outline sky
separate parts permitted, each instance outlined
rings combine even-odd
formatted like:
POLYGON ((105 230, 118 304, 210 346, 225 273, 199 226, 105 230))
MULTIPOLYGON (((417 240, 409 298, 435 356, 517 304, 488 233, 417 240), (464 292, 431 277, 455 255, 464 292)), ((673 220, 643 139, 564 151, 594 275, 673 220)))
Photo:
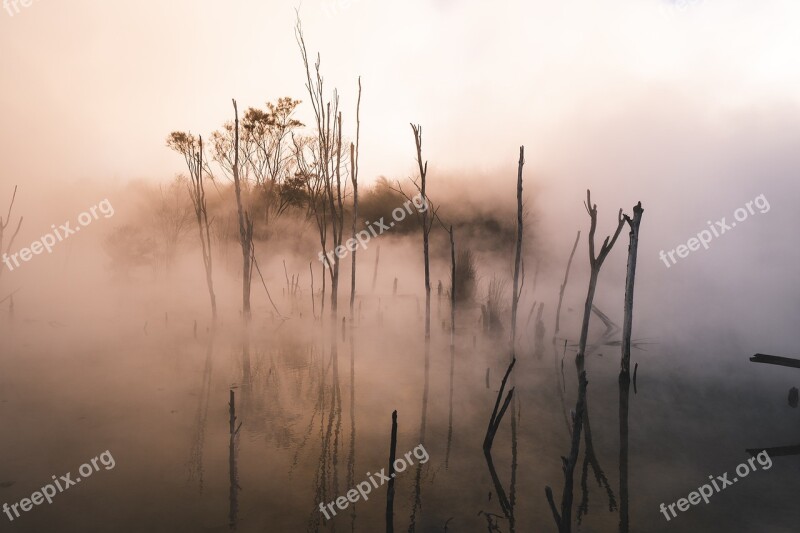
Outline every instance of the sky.
MULTIPOLYGON (((587 124, 625 113, 629 105, 649 107, 680 101, 684 109, 700 110, 712 120, 758 107, 795 106, 800 95, 800 35, 794 30, 800 14, 797 2, 768 0, 762 2, 691 0, 508 2, 449 1, 307 0, 301 3, 256 0, 208 1, 39 1, 0 12, 3 87, 0 103, 4 174, 1 182, 162 179, 182 170, 181 161, 164 147, 164 137, 176 128, 207 134, 232 116, 231 97, 243 108, 288 95, 306 101, 302 64, 294 36, 295 8, 300 12, 310 53, 320 52, 327 87, 340 89, 346 131, 353 132, 357 77, 362 76, 362 176, 403 175, 413 167, 413 141, 408 122, 422 123, 432 166, 490 169, 513 156, 520 144, 527 144, 532 164, 565 147, 564 139, 587 124)), ((300 119, 309 120, 307 107, 300 109, 300 119)))

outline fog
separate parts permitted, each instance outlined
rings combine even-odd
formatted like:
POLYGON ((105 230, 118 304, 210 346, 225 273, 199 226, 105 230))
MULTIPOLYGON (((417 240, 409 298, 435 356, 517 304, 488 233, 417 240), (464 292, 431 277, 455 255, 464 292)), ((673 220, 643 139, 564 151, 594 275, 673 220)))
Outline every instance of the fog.
POLYGON ((137 3, 82 1, 7 5, 1 13, 2 64, 0 210, 0 347, 0 503, 17 504, 57 476, 109 450, 117 465, 21 514, 0 514, 6 531, 214 531, 376 531, 393 527, 424 531, 793 531, 797 446, 791 388, 799 382, 790 363, 753 364, 754 353, 796 358, 794 338, 800 291, 794 281, 800 256, 796 243, 800 124, 797 5, 787 2, 626 0, 504 3, 341 0, 137 3), (250 316, 243 299, 243 248, 234 181, 213 133, 234 119, 233 97, 247 138, 247 111, 288 96, 301 101, 291 116, 303 123, 286 136, 286 177, 270 182, 242 155, 243 220, 253 220, 250 316), (633 389, 628 406, 620 370, 631 227, 626 221, 599 275, 585 347, 579 342, 590 276, 588 192, 597 208, 596 249, 642 203, 631 323, 633 389), (296 33, 299 19, 313 69, 318 52, 326 102, 337 89, 342 114, 341 207, 324 190, 321 154, 307 170, 300 145, 314 157, 321 142, 296 33), (423 444, 431 461, 410 465, 397 479, 330 518, 319 510, 386 465, 394 410, 398 413, 397 457, 423 444), (776 465, 666 521, 658 506, 686 497, 712 474, 729 471, 766 448, 776 465), (337 211, 343 245, 353 234, 352 164, 348 143, 357 141, 359 203, 355 232, 379 221, 393 224, 339 258, 338 309, 332 310, 332 274, 321 261, 320 215, 324 218, 325 253, 335 248, 337 211), (193 171, 166 140, 173 131, 203 136, 209 227, 199 226, 192 198, 193 171), (521 145, 524 206, 516 341, 510 340, 517 233, 517 177, 521 145), (402 220, 392 217, 421 182, 412 124, 421 126, 429 211, 411 207, 402 220), (426 339, 424 220, 430 221, 430 339, 426 339), (491 452, 480 449, 486 427, 512 387, 491 452), (451 324, 451 225, 458 273, 455 310, 451 324), (551 486, 558 512, 571 511, 570 523, 555 524, 544 487, 551 486), (217 316, 212 316, 204 259, 209 246, 217 316), (581 231, 558 316, 559 295, 577 232, 581 231), (573 476, 562 470, 581 428, 573 476), (584 354, 588 388, 580 383, 584 354), (502 377, 516 357, 509 384, 502 377))

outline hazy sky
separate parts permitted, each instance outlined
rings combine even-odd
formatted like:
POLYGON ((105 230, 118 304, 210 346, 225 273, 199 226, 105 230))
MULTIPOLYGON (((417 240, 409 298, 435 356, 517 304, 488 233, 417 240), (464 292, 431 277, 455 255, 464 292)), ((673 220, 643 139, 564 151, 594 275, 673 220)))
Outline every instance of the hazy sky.
POLYGON ((401 175, 411 169, 413 146, 408 121, 421 122, 431 163, 450 168, 490 168, 514 156, 518 144, 527 144, 531 164, 564 147, 564 140, 587 122, 611 120, 630 105, 658 107, 678 98, 712 116, 751 108, 796 104, 800 97, 799 4, 790 1, 630 0, 523 2, 341 0, 307 0, 300 4, 265 0, 69 1, 38 0, 13 15, 0 10, 3 90, 0 102, 4 184, 14 182, 145 177, 159 180, 182 170, 182 162, 163 147, 168 131, 183 129, 206 134, 231 116, 230 98, 236 97, 242 108, 287 95, 306 100, 302 67, 294 35, 294 10, 299 4, 310 52, 320 51, 328 88, 340 88, 346 126, 352 132, 357 75, 364 79, 362 176, 401 175))

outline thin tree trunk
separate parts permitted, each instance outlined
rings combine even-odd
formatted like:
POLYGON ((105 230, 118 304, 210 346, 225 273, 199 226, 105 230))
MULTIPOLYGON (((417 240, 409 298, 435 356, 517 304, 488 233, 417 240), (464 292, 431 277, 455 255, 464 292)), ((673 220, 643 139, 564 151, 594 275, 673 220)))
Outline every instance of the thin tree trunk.
POLYGON ((416 126, 412 124, 411 126, 414 134, 421 185, 420 186, 422 201, 425 202, 426 208, 422 214, 423 238, 424 266, 425 295, 426 299, 425 330, 425 338, 427 343, 430 338, 430 321, 431 317, 430 308, 431 291, 430 280, 429 245, 429 235, 431 224, 429 224, 430 210, 426 192, 427 161, 423 165, 422 156, 422 131, 421 126, 416 126))
POLYGON ((620 533, 629 533, 628 453, 630 372, 631 339, 632 331, 634 287, 640 222, 643 212, 640 201, 633 209, 633 219, 625 217, 630 227, 630 239, 625 292, 621 366, 619 378, 620 394, 620 406, 619 410, 620 422, 620 455, 619 459, 620 477, 620 518, 619 529, 620 533))
POLYGON ((449 459, 452 441, 453 431, 453 405, 454 383, 455 347, 455 299, 456 276, 455 253, 454 231, 452 225, 449 228, 449 232, 451 248, 451 269, 450 314, 451 323, 450 332, 450 363, 449 386, 449 403, 448 426, 448 432, 445 462, 445 468, 447 469, 449 465, 449 459))
POLYGON ((380 245, 378 245, 376 251, 376 257, 374 267, 374 271, 372 281, 371 290, 374 294, 378 274, 378 270, 380 253, 380 245))
POLYGON ((201 230, 201 242, 206 243, 203 247, 204 261, 206 268, 206 278, 212 311, 212 323, 215 327, 217 318, 217 310, 216 299, 214 291, 212 274, 213 270, 212 253, 210 234, 210 225, 208 221, 207 208, 205 198, 204 186, 202 178, 203 160, 203 152, 202 137, 199 137, 200 149, 198 171, 198 182, 201 199, 202 213, 203 217, 201 230), (205 240, 203 240, 202 231, 204 226, 205 232, 205 240))
POLYGON ((315 321, 316 319, 315 303, 314 286, 313 273, 312 262, 309 262, 310 275, 311 279, 311 289, 312 311, 312 317, 315 321))
MULTIPOLYGON (((359 88, 356 115, 356 141, 355 146, 351 142, 350 149, 351 171, 351 179, 353 187, 353 209, 352 238, 355 239, 356 235, 356 226, 358 215, 358 165, 360 130, 360 112, 361 90, 361 81, 359 76, 358 84, 359 88)), ((354 320, 354 306, 356 287, 356 270, 357 248, 352 251, 352 257, 350 307, 350 318, 351 324, 354 320)))
POLYGON ((396 455, 397 431, 397 410, 392 412, 392 423, 390 447, 389 470, 389 477, 391 478, 388 484, 387 494, 386 517, 386 533, 393 533, 394 529, 393 518, 393 508, 395 488, 394 486, 395 470, 394 466, 396 455))
POLYGON ((590 230, 588 242, 589 246, 590 277, 585 304, 576 364, 579 383, 578 398, 576 405, 574 425, 570 453, 564 464, 565 483, 562 498, 560 515, 555 512, 551 491, 546 491, 551 507, 554 511, 554 517, 559 516, 557 524, 561 533, 571 533, 574 473, 578 458, 581 432, 587 404, 587 388, 588 384, 584 364, 589 325, 599 272, 608 254, 613 247, 625 222, 620 209, 618 217, 618 226, 610 242, 608 236, 601 246, 599 254, 595 255, 595 244, 594 240, 597 223, 597 206, 591 203, 590 191, 587 191, 587 199, 585 206, 590 217, 590 230))
POLYGON ((239 170, 239 123, 237 103, 233 99, 233 105, 235 114, 234 131, 234 161, 232 170, 237 204, 237 211, 243 260, 242 301, 242 309, 243 317, 246 327, 249 323, 251 315, 250 296, 252 257, 252 245, 253 223, 243 206, 242 197, 242 187, 239 170))
MULTIPOLYGON (((329 187, 332 220, 334 221, 333 228, 333 249, 335 250, 341 245, 343 232, 343 209, 341 191, 341 124, 342 118, 341 113, 338 113, 336 121, 337 128, 335 132, 337 149, 336 154, 336 165, 335 169, 336 185, 336 194, 334 199, 333 189, 329 187)), ((331 286, 331 311, 334 325, 338 322, 338 287, 340 267, 340 260, 334 263, 331 286)))
POLYGON ((3 249, 4 244, 5 231, 9 224, 10 223, 11 215, 17 191, 17 186, 15 185, 11 200, 9 206, 6 218, 4 219, 0 215, 0 259, 2 259, 2 265, 0 265, 0 278, 2 278, 3 266, 11 268, 10 266, 10 260, 6 257, 20 229, 22 223, 23 217, 19 218, 16 229, 3 249))
POLYGON ((553 338, 554 342, 555 340, 560 328, 560 314, 565 290, 567 283, 571 265, 579 240, 581 231, 579 230, 569 258, 565 273, 564 280, 560 288, 559 297, 559 303, 557 308, 556 321, 553 338))
POLYGON ((511 318, 511 337, 510 341, 512 359, 515 355, 517 315, 518 307, 520 296, 520 277, 523 225, 522 175, 524 162, 524 146, 520 146, 518 168, 517 191, 517 238, 515 255, 513 287, 511 318))
POLYGON ((236 438, 241 427, 241 422, 237 428, 236 425, 235 394, 233 390, 230 390, 229 411, 229 432, 230 434, 229 443, 229 523, 230 529, 235 531, 237 527, 238 515, 238 492, 239 488, 236 455, 236 438))

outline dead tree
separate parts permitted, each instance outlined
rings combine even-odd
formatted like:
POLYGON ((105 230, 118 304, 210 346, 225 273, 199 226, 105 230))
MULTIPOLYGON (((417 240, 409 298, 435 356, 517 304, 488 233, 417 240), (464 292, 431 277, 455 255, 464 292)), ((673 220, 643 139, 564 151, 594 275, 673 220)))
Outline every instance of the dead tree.
POLYGON ((589 247, 590 277, 586 300, 576 363, 579 385, 573 425, 570 453, 564 460, 563 467, 565 478, 560 514, 556 508, 550 487, 546 487, 546 496, 560 533, 571 533, 574 473, 578 458, 580 446, 580 439, 585 417, 588 418, 587 401, 587 388, 588 384, 584 364, 589 325, 597 282, 602 265, 616 241, 625 223, 621 208, 618 215, 618 226, 612 238, 606 237, 598 254, 595 254, 595 235, 597 223, 597 206, 591 203, 590 191, 587 190, 587 198, 585 206, 590 218, 589 247))
MULTIPOLYGON (((432 203, 426 193, 427 179, 427 160, 423 164, 422 155, 422 128, 418 125, 410 124, 414 135, 419 176, 419 181, 412 179, 412 183, 418 192, 424 206, 416 214, 422 230, 423 238, 424 282, 426 301, 425 332, 426 346, 430 338, 430 305, 431 295, 430 272, 429 237, 434 221, 438 219, 437 213, 438 208, 434 209, 432 203)), ((413 203, 412 199, 403 189, 398 181, 397 188, 392 190, 399 193, 408 201, 413 203)), ((443 222, 439 220, 440 224, 446 229, 443 222)), ((395 293, 396 289, 397 278, 395 278, 395 293)), ((376 261, 376 273, 377 271, 377 259, 376 261)))
POLYGON ((430 277, 429 246, 429 236, 433 221, 433 217, 429 212, 430 206, 426 195, 427 173, 427 160, 423 165, 422 158, 422 128, 418 125, 411 124, 415 140, 420 179, 419 191, 426 208, 422 213, 421 219, 423 234, 424 272, 425 293, 426 301, 425 330, 426 344, 430 338, 430 322, 431 318, 430 307, 431 294, 430 277))
POLYGON ((621 351, 621 365, 619 377, 620 397, 619 411, 620 421, 620 454, 619 458, 620 480, 620 518, 619 529, 620 533, 629 533, 628 448, 628 415, 630 384, 630 366, 634 287, 638 247, 639 231, 643 211, 640 201, 633 209, 633 219, 626 215, 625 219, 630 227, 630 238, 625 289, 623 332, 621 351))
POLYGON ((394 488, 395 469, 394 465, 396 456, 397 430, 397 410, 392 412, 392 422, 390 448, 389 467, 389 475, 390 479, 388 485, 387 493, 386 518, 386 533, 393 533, 394 529, 394 523, 393 518, 395 486, 394 488))
MULTIPOLYGON (((455 349, 455 315, 456 293, 456 274, 454 230, 452 224, 449 228, 449 233, 451 249, 451 278, 450 301, 450 365, 449 388, 449 404, 448 427, 448 433, 445 463, 445 469, 449 464, 449 460, 453 431, 453 405, 454 383, 455 349)), ((439 282, 440 287, 442 282, 439 282)))
POLYGON ((203 262, 206 275, 206 281, 210 299, 212 315, 212 324, 216 324, 217 314, 217 308, 212 276, 213 270, 212 253, 210 233, 210 224, 208 216, 203 176, 204 163, 203 158, 203 143, 201 135, 196 139, 190 134, 182 132, 172 132, 167 140, 167 146, 180 154, 184 156, 190 175, 189 193, 194 209, 200 239, 203 262))
MULTIPOLYGON (((352 237, 354 241, 356 237, 356 229, 358 213, 358 165, 360 130, 360 113, 361 91, 361 81, 359 76, 358 85, 359 89, 358 94, 358 101, 356 109, 356 142, 350 144, 351 179, 353 188, 352 237)), ((357 248, 352 250, 351 263, 351 282, 350 305, 349 310, 351 323, 354 323, 354 306, 356 287, 356 270, 357 248)))
POLYGON ((241 163, 246 160, 240 145, 240 129, 237 102, 233 98, 234 121, 225 123, 222 131, 216 131, 212 134, 213 158, 225 174, 233 180, 237 210, 237 218, 239 230, 239 240, 242 252, 242 314, 245 324, 249 324, 251 313, 250 298, 253 260, 253 221, 246 206, 246 194, 248 187, 249 166, 241 163))
MULTIPOLYGON (((15 186, 5 219, 0 215, 0 253, 2 256, 3 265, 5 265, 7 255, 20 229, 22 223, 23 217, 20 217, 17 223, 16 228, 7 243, 4 242, 6 231, 10 223, 12 210, 15 200, 17 190, 17 186, 15 186)), ((0 277, 2 277, 3 266, 0 266, 0 277)))
POLYGON ((242 191, 242 180, 240 176, 239 159, 239 120, 236 99, 232 100, 234 111, 234 161, 232 169, 236 197, 239 228, 243 262, 243 277, 242 281, 243 295, 243 301, 242 310, 245 323, 249 323, 251 317, 250 298, 250 292, 252 273, 253 249, 253 222, 250 218, 249 213, 243 208, 242 191))
MULTIPOLYGON (((334 89, 331 102, 325 99, 323 80, 320 68, 320 57, 318 53, 314 67, 314 75, 312 72, 300 21, 298 16, 295 29, 296 38, 306 72, 306 88, 310 96, 316 124, 316 142, 312 149, 314 160, 314 176, 319 183, 322 191, 321 203, 325 206, 314 204, 315 209, 327 210, 327 215, 323 210, 322 223, 330 222, 332 242, 331 250, 336 251, 341 249, 344 226, 344 209, 343 200, 346 184, 341 178, 342 118, 339 106, 338 92, 334 89)), ((328 266, 331 283, 331 311, 333 322, 338 322, 338 298, 339 262, 330 260, 323 241, 324 263, 328 266)), ((321 226, 321 241, 325 240, 321 226)))
POLYGON ((518 306, 524 279, 520 280, 520 275, 522 259, 521 255, 522 249, 523 225, 522 175, 524 160, 524 146, 520 146, 517 183, 517 239, 515 253, 513 287, 511 317, 511 340, 510 338, 512 358, 515 356, 516 340, 516 325, 518 306))
MULTIPOLYGON (((333 176, 326 182, 331 215, 332 227, 333 250, 339 250, 342 244, 344 228, 344 211, 342 197, 341 162, 342 132, 342 115, 340 111, 337 115, 334 136, 336 140, 336 160, 334 168, 335 182, 335 190, 333 176)), ((340 270, 340 262, 336 261, 331 272, 331 310, 334 324, 338 321, 338 286, 340 270)), ((335 98, 338 107, 338 94, 335 98)))

